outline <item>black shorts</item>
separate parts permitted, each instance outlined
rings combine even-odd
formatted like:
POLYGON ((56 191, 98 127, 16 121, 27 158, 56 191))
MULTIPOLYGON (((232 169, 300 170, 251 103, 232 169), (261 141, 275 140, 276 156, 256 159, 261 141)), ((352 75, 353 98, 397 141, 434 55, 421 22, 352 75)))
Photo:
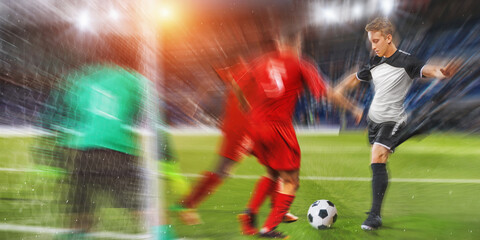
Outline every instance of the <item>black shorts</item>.
POLYGON ((381 145, 393 152, 397 144, 398 133, 402 130, 406 123, 399 123, 391 121, 381 123, 377 123, 367 118, 368 124, 368 137, 370 145, 377 144, 381 145))
POLYGON ((70 167, 71 174, 69 196, 71 200, 71 212, 76 213, 93 213, 97 204, 97 197, 100 193, 103 195, 109 195, 117 207, 125 208, 138 211, 142 209, 144 197, 141 196, 144 191, 144 182, 142 171, 138 161, 138 157, 117 151, 106 149, 76 150, 71 149, 66 149, 65 155, 70 167))

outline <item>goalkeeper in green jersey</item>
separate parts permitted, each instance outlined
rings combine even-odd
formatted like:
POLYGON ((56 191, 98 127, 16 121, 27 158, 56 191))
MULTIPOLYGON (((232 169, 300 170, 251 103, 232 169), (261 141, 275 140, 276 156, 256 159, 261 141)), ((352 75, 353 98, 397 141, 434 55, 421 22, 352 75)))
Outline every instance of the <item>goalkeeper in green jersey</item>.
MULTIPOLYGON (((88 64, 69 75, 57 93, 52 93, 60 98, 59 108, 50 117, 50 127, 57 135, 56 142, 63 150, 63 159, 67 162, 66 168, 70 175, 70 188, 68 194, 72 233, 59 237, 70 239, 81 239, 93 228, 95 208, 102 203, 96 202, 98 193, 110 195, 116 207, 127 208, 138 221, 145 217, 147 197, 152 194, 147 191, 148 170, 143 162, 145 158, 142 146, 142 137, 138 129, 146 128, 155 131, 158 153, 152 155, 160 159, 173 159, 166 141, 167 137, 163 123, 158 113, 159 101, 154 84, 134 70, 139 66, 136 45, 132 40, 117 39, 107 42, 109 48, 99 50, 98 63, 88 64)), ((163 239, 169 239, 165 230, 160 230, 163 239)))

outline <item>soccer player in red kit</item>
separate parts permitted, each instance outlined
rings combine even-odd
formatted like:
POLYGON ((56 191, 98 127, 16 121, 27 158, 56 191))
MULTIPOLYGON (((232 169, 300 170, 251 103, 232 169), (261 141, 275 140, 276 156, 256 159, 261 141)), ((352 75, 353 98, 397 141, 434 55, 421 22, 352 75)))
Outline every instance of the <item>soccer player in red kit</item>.
MULTIPOLYGON (((258 233, 260 237, 273 238, 284 238, 288 236, 274 230, 281 223, 284 216, 288 211, 292 203, 299 185, 300 149, 292 122, 292 115, 299 95, 306 85, 317 100, 323 95, 327 94, 327 88, 314 65, 298 55, 300 43, 299 35, 292 36, 279 40, 279 45, 277 50, 266 54, 253 61, 250 65, 252 78, 249 78, 256 83, 251 96, 246 96, 251 106, 249 118, 252 124, 252 131, 251 135, 254 142, 253 153, 266 168, 267 176, 260 179, 257 184, 245 212, 238 215, 244 234, 252 234, 257 232, 255 224, 255 220, 258 209, 267 195, 274 191, 274 199, 270 214, 258 233), (271 189, 275 182, 280 182, 280 187, 276 189, 271 189), (264 180, 270 178, 270 183, 264 180)), ((343 98, 342 105, 353 108, 355 113, 361 115, 361 111, 352 105, 347 105, 343 98)))
MULTIPOLYGON (((230 172, 234 165, 241 161, 243 157, 251 152, 252 144, 251 137, 247 135, 247 131, 250 127, 249 122, 244 113, 240 108, 240 103, 232 90, 228 96, 221 128, 223 136, 217 165, 214 171, 206 171, 191 192, 181 200, 179 204, 182 209, 179 213, 180 218, 185 224, 190 225, 199 224, 201 221, 196 209, 200 203, 204 201, 207 196, 211 195, 230 174, 230 172)), ((245 93, 252 83, 244 80, 250 78, 246 63, 241 59, 238 63, 229 68, 215 69, 220 78, 229 84, 233 79, 240 89, 243 89, 245 93)), ((288 213, 283 220, 285 222, 293 222, 299 219, 292 214, 288 213)), ((272 189, 275 182, 268 179, 263 180, 272 183, 272 189)))
MULTIPOLYGON (((252 138, 254 142, 253 153, 266 168, 267 176, 260 179, 253 194, 245 212, 238 215, 244 235, 256 232, 255 219, 258 209, 267 195, 274 191, 274 201, 270 213, 263 226, 258 233, 259 237, 284 239, 288 237, 275 229, 289 210, 299 186, 300 149, 292 122, 292 115, 299 95, 306 85, 317 100, 323 95, 327 94, 327 88, 313 63, 299 57, 300 39, 298 34, 280 39, 277 50, 266 54, 256 59, 250 64, 252 79, 255 83, 255 87, 251 96, 246 96, 251 106, 249 118, 252 124, 252 138), (272 182, 280 182, 280 188, 272 189, 273 185, 262 179, 268 178, 272 182)), ((357 117, 362 115, 362 111, 352 105, 346 104, 344 98, 342 104, 353 110, 357 117)))

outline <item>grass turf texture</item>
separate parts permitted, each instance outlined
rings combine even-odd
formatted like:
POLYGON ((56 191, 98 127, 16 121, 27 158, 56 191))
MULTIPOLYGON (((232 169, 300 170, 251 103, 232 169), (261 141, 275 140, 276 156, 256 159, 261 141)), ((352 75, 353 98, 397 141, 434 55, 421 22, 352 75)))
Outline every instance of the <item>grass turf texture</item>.
MULTIPOLYGON (((369 181, 301 180, 301 186, 290 211, 301 217, 297 223, 281 224, 279 230, 289 234, 294 239, 480 239, 480 203, 477 199, 480 195, 480 183, 442 183, 396 182, 390 183, 383 210, 384 227, 380 231, 364 232, 359 228, 366 216, 364 212, 368 211, 371 197, 369 181), (313 229, 307 222, 306 213, 311 203, 319 199, 328 199, 335 203, 339 213, 339 217, 333 228, 321 231, 313 229)), ((390 159, 388 167, 391 179, 417 178, 426 179, 480 179, 480 138, 455 134, 431 135, 422 141, 413 139, 402 145, 390 159)), ((28 172, 17 172, 3 171, 0 175, 0 223, 53 227, 62 227, 62 209, 65 204, 57 200, 63 186, 56 181, 61 177, 28 172)), ((369 150, 364 133, 349 133, 338 136, 298 136, 302 152, 301 176, 342 177, 370 178, 369 150)), ((244 208, 256 179, 233 178, 226 181, 215 194, 200 206, 199 211, 205 224, 194 226, 182 226, 172 212, 169 220, 175 226, 178 236, 193 239, 256 239, 252 237, 241 236, 236 217, 244 208)), ((215 136, 179 136, 173 138, 183 172, 197 174, 212 169, 218 158, 216 154, 219 138, 215 136)), ((30 138, 0 138, 0 167, 5 168, 24 169, 33 167, 33 160, 29 154, 29 148, 34 141, 30 138)), ((127 220, 120 223, 115 220, 127 214, 124 210, 111 208, 107 206, 98 213, 102 223, 95 230, 135 233, 134 223, 127 220)), ((261 175, 264 171, 254 158, 246 158, 234 171, 234 175, 261 175)), ((51 239, 51 235, 0 231, 0 239, 51 239)), ((260 219, 261 224, 269 212, 269 201, 261 208, 260 219)), ((166 193, 168 203, 173 203, 177 197, 170 191, 166 193)))
MULTIPOLYGON (((390 184, 386 197, 383 213, 384 227, 377 232, 365 232, 360 229, 360 225, 366 217, 365 212, 369 210, 371 196, 370 182, 348 181, 301 180, 300 188, 290 211, 301 217, 298 222, 290 224, 281 224, 278 229, 290 235, 292 239, 476 239, 480 239, 480 203, 476 200, 480 195, 480 184, 448 183, 410 183, 394 182, 390 184), (306 216, 308 208, 317 199, 328 199, 335 203, 339 212, 339 217, 332 229, 320 231, 314 229, 308 224, 306 216)), ((480 161, 479 138, 448 134, 431 136, 421 141, 413 139, 401 146, 391 158, 388 167, 391 178, 479 179, 480 161)), ((369 147, 364 133, 351 133, 338 136, 298 136, 302 152, 301 176, 344 177, 359 177, 370 178, 369 157, 369 147)), ((176 225, 179 236, 188 238, 205 239, 253 239, 239 235, 239 227, 234 216, 243 210, 255 183, 254 179, 233 178, 228 180, 214 195, 200 206, 199 211, 205 224, 197 226, 186 226, 176 225)), ((218 157, 215 153, 218 143, 215 137, 176 136, 175 140, 184 173, 199 173, 205 169, 212 169, 218 157)), ((246 158, 235 170, 235 175, 256 175, 263 174, 263 169, 254 158, 246 158)), ((268 202, 263 206, 260 216, 261 223, 269 212, 268 202)))

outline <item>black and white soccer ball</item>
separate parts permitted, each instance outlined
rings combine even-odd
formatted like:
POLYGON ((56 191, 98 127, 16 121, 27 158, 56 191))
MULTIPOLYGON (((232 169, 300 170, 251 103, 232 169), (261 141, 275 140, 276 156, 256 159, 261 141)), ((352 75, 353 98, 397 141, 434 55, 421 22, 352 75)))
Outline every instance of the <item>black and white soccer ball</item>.
POLYGON ((307 217, 309 222, 311 226, 317 229, 324 229, 329 228, 336 222, 337 216, 337 210, 335 206, 331 201, 327 200, 316 200, 310 207, 308 211, 307 217))

